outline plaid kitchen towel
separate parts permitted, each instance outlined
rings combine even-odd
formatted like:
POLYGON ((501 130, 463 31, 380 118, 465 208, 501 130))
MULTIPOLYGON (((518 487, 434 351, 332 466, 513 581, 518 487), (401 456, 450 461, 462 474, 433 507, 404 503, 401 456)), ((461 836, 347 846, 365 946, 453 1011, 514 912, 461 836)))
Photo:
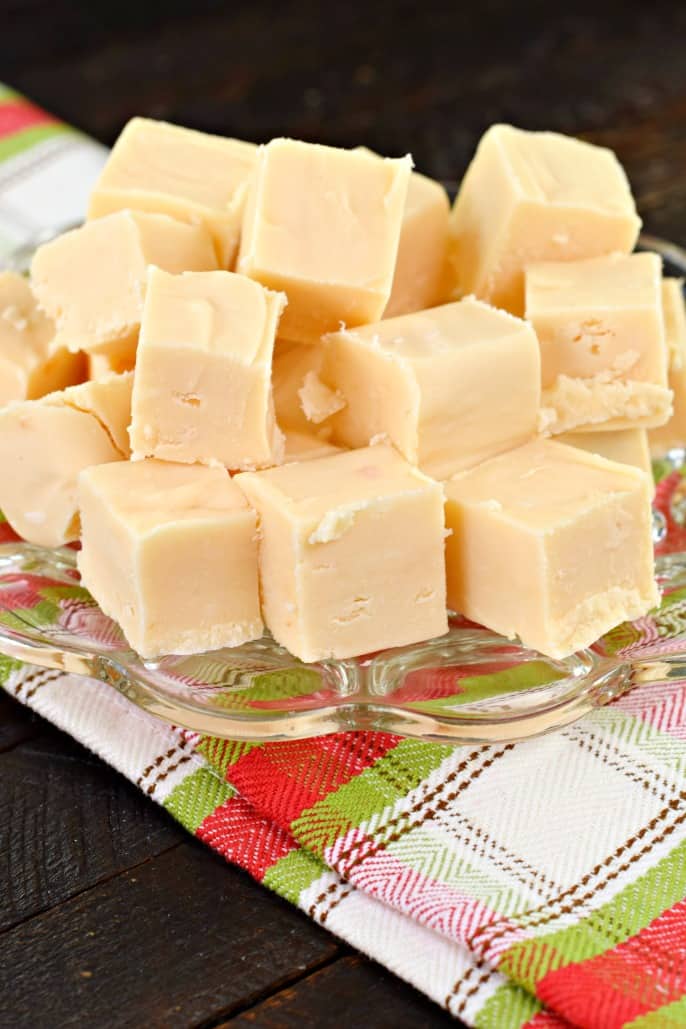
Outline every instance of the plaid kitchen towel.
POLYGON ((106 148, 61 122, 0 83, 0 261, 25 246, 32 246, 83 219, 85 200, 101 169, 107 156, 106 148))
MULTIPOLYGON (((149 717, 108 686, 1 660, 0 679, 9 692, 101 755, 201 839, 352 944, 382 962, 470 1025, 498 1029, 575 1025, 601 1028, 686 1026, 686 685, 669 662, 670 635, 686 626, 686 587, 668 593, 659 612, 610 636, 617 653, 665 664, 663 681, 639 687, 567 728, 521 744, 457 747, 420 742, 380 733, 342 733, 313 740, 265 744, 233 743, 180 730, 149 717)), ((668 520, 670 546, 686 550, 686 534, 670 516, 670 499, 683 480, 673 471, 659 484, 658 501, 668 520)), ((0 99, 0 123, 19 136, 20 113, 3 120, 2 105, 36 111, 15 95, 0 99)), ((0 163, 0 210, 8 208, 0 163)), ((90 179, 84 174, 82 207, 90 179)), ((47 599, 26 597, 27 607, 47 599)), ((63 224, 55 213, 45 224, 63 224)))

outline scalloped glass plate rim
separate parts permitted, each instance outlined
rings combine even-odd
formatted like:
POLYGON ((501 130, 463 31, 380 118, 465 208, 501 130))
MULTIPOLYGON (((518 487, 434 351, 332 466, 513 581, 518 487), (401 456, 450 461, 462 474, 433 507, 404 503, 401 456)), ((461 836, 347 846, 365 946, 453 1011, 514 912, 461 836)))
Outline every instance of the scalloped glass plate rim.
MULTIPOLYGON (((621 694, 637 682, 658 681, 686 671, 686 633, 678 632, 663 643, 657 656, 644 646, 637 661, 618 647, 607 654, 603 642, 563 662, 552 662, 494 634, 455 618, 448 637, 359 659, 303 665, 267 637, 243 647, 191 657, 168 657, 151 663, 140 660, 120 639, 103 643, 98 637, 118 631, 87 599, 38 600, 34 608, 12 608, 17 576, 22 583, 43 581, 43 590, 72 592, 77 585, 73 549, 49 551, 24 543, 0 544, 0 653, 15 659, 106 682, 139 707, 164 720, 195 732, 239 740, 277 740, 303 738, 346 730, 380 730, 433 741, 483 743, 518 740, 563 726, 621 694), (58 622, 39 624, 34 615, 47 609, 58 622)), ((686 274, 686 252, 677 246, 644 234, 640 246, 660 252, 670 273, 686 274)), ((672 554, 660 563, 667 585, 686 587, 686 554, 672 554)), ((639 631, 630 625, 616 630, 635 634, 639 631)))

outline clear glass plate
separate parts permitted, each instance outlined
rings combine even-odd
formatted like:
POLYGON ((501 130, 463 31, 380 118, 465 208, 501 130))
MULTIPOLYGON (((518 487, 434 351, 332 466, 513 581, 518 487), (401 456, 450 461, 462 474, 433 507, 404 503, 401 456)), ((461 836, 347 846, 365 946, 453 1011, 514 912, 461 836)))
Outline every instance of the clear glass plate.
MULTIPOLYGON (((635 623, 619 626, 590 649, 556 662, 453 615, 446 637, 351 660, 303 664, 266 635, 258 642, 195 656, 168 656, 156 661, 144 661, 128 648, 117 625, 105 616, 79 583, 73 548, 49 550, 18 542, 0 544, 0 654, 106 682, 138 706, 167 721, 200 732, 240 740, 294 739, 345 730, 380 730, 437 741, 490 742, 521 739, 565 725, 637 684, 686 676, 686 619, 681 616, 682 593, 686 588, 686 551, 658 559, 658 571, 665 598, 661 610, 635 623)), ((642 236, 642 246, 661 252, 668 274, 686 274, 686 254, 676 246, 642 236)), ((675 491, 671 516, 676 525, 686 523, 686 497, 675 491)), ((663 541, 668 523, 656 512, 656 542, 663 541)), ((684 464, 684 451, 673 451, 666 459, 674 468, 684 464)), ((25 259, 26 251, 17 256, 17 267, 25 259)))

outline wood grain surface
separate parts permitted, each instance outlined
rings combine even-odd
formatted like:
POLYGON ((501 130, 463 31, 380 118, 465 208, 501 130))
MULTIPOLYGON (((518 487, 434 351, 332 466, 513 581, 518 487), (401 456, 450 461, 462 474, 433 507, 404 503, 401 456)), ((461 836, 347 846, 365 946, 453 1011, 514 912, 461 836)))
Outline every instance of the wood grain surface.
MULTIPOLYGON (((483 130, 496 120, 572 133, 615 148, 628 170, 646 229, 686 244, 686 6, 681 3, 582 3, 564 7, 545 2, 356 3, 186 1, 101 3, 0 0, 0 78, 108 144, 131 115, 140 113, 257 141, 285 134, 341 145, 365 144, 390 155, 412 152, 420 171, 457 183, 483 130)), ((418 1027, 457 1024, 430 1002, 372 962, 352 952, 295 910, 188 838, 164 813, 85 751, 7 699, 0 698, 0 915, 2 1026, 105 1027, 315 1026, 418 1027)))

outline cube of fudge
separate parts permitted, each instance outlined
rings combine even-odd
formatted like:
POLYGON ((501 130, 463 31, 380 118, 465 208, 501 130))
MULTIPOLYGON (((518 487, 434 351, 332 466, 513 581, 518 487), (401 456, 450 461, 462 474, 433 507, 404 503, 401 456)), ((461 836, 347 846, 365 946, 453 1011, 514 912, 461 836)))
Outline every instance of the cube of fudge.
POLYGON ((41 307, 57 324, 57 341, 70 349, 104 353, 116 360, 132 357, 140 327, 148 266, 152 264, 172 273, 188 270, 210 270, 218 267, 211 238, 203 225, 188 225, 164 215, 122 211, 96 220, 62 235, 36 249, 31 268, 32 284, 41 307))
POLYGON ((447 193, 441 184, 414 171, 410 177, 400 234, 397 257, 390 298, 384 312, 383 318, 394 317, 435 306, 449 299, 448 254, 450 205, 447 193))
POLYGON ((169 653, 189 654, 233 646, 261 637, 263 630, 259 606, 255 515, 224 469, 176 464, 151 460, 87 468, 79 477, 79 503, 82 527, 82 547, 77 560, 83 583, 105 613, 119 623, 130 646, 146 659, 169 653))
POLYGON ((0 481, 0 507, 13 529, 27 541, 48 547, 57 546, 78 538, 79 528, 77 497, 77 478, 81 470, 92 465, 122 461, 129 457, 127 428, 130 420, 132 377, 130 373, 98 382, 88 382, 33 400, 16 403, 0 410, 0 461, 3 471, 0 481))
POLYGON ((446 632, 443 497, 441 486, 411 467, 390 447, 381 445, 261 472, 240 474, 235 480, 258 513, 260 529, 260 575, 265 621, 278 642, 303 661, 348 657, 431 638, 446 632))
POLYGON ((274 139, 260 150, 246 205, 237 270, 266 286, 287 293, 288 303, 279 332, 283 338, 306 343, 317 341, 322 334, 344 324, 351 327, 380 319, 390 295, 411 165, 411 159, 389 160, 359 151, 350 151, 285 139, 274 139))
POLYGON ((610 430, 639 426, 650 427, 664 423, 671 411, 671 397, 667 381, 667 362, 661 288, 661 261, 657 254, 640 253, 627 256, 619 254, 573 262, 531 264, 526 271, 526 314, 536 330, 541 348, 542 404, 541 429, 553 433, 590 428, 610 430))
POLYGON ((137 117, 128 122, 117 141, 91 195, 88 216, 94 219, 126 208, 167 215, 192 224, 201 223, 207 227, 214 242, 219 268, 231 268, 237 252, 246 186, 255 167, 257 147, 252 144, 188 129, 160 121, 137 117))
POLYGON ((564 443, 598 455, 612 461, 631 465, 643 471, 652 483, 652 470, 647 430, 638 428, 605 432, 573 432, 561 434, 556 437, 557 442, 564 443))
POLYGON ((538 439, 446 481, 446 523, 452 531, 446 542, 448 606, 510 639, 517 635, 525 645, 557 660, 590 645, 619 622, 644 616, 660 600, 654 578, 651 527, 651 491, 646 475, 639 470, 551 440, 538 439))
POLYGON ((641 225, 624 171, 612 151, 555 133, 523 131, 508 125, 494 125, 484 134, 464 178, 451 217, 456 285, 461 294, 472 294, 521 316, 524 310, 524 268, 533 261, 564 261, 604 255, 615 251, 629 253, 633 249, 641 225))
POLYGON ((668 384, 673 393, 673 415, 664 425, 650 430, 649 437, 651 452, 656 456, 661 456, 671 449, 686 447, 686 306, 684 302, 683 280, 674 278, 665 278, 662 285, 663 308, 669 367, 668 384))
POLYGON ((87 374, 85 358, 82 354, 73 354, 64 347, 52 347, 55 330, 54 323, 39 309, 27 279, 16 273, 8 271, 0 273, 0 406, 19 400, 33 399, 83 381, 87 374))
POLYGON ((536 431, 540 394, 539 346, 530 324, 469 297, 461 301, 325 337, 326 355, 322 376, 327 385, 341 393, 347 405, 331 419, 332 441, 351 447, 363 447, 376 437, 385 436, 405 458, 433 477, 443 478, 524 442, 536 431))
POLYGON ((149 273, 136 366, 132 408, 131 441, 134 458, 150 457, 179 462, 220 463, 233 470, 262 467, 280 463, 283 455, 283 439, 275 423, 271 389, 271 363, 276 328, 286 297, 267 290, 259 284, 229 271, 187 272, 174 276, 153 267, 149 273))

